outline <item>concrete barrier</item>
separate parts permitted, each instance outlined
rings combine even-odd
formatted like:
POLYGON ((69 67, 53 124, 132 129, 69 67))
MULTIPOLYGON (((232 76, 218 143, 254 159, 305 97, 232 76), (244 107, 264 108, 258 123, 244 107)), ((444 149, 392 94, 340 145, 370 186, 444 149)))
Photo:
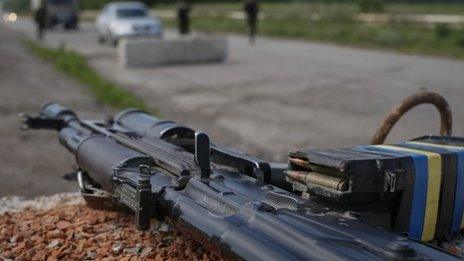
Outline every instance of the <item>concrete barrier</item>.
POLYGON ((191 36, 163 39, 125 39, 120 42, 118 53, 120 63, 127 67, 139 67, 159 65, 174 64, 201 63, 221 62, 225 60, 227 56, 227 41, 225 37, 208 35, 195 35, 191 36))

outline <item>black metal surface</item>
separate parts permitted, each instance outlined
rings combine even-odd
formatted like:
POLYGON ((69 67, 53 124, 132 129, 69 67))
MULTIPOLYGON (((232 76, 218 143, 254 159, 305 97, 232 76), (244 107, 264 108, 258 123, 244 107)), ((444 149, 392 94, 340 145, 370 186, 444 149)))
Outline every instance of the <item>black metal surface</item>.
POLYGON ((201 175, 201 179, 205 180, 209 179, 211 172, 211 146, 209 138, 205 133, 197 132, 195 134, 195 162, 198 166, 200 169, 201 175))
POLYGON ((212 146, 212 161, 222 165, 228 166, 236 169, 246 175, 253 177, 262 181, 262 182, 269 183, 271 182, 271 168, 269 163, 255 157, 238 152, 230 149, 224 148, 217 146, 212 146))
MULTIPOLYGON (((115 203, 126 206, 136 213, 136 222, 140 229, 146 228, 149 217, 163 218, 180 226, 211 243, 218 245, 224 252, 248 260, 294 260, 325 259, 329 260, 442 259, 450 260, 456 258, 435 248, 368 224, 338 205, 311 198, 304 198, 285 190, 289 186, 283 185, 281 189, 274 184, 284 184, 283 165, 271 164, 253 157, 212 146, 212 160, 219 164, 207 164, 207 136, 197 141, 196 160, 191 152, 158 138, 164 136, 159 131, 149 134, 154 122, 138 111, 127 111, 116 118, 114 123, 98 123, 94 121, 81 121, 76 118, 60 130, 60 139, 67 148, 76 155, 77 163, 88 179, 81 182, 83 194, 91 206, 97 206, 98 195, 91 195, 92 190, 98 192, 100 187, 111 194, 115 203), (209 174, 205 175, 206 165, 210 165, 209 174), (95 189, 85 189, 86 184, 95 189), (152 121, 145 124, 145 120, 152 121)), ((66 108, 50 104, 48 108, 55 108, 54 112, 47 114, 53 119, 62 120, 73 115, 66 108)), ((166 140, 176 139, 171 134, 166 140)), ((107 201, 107 197, 101 196, 102 200, 107 201)), ((334 166, 341 167, 336 161, 334 166)))
POLYGON ((149 114, 142 110, 136 109, 128 109, 119 113, 114 119, 116 123, 124 127, 132 130, 144 135, 145 136, 149 136, 157 138, 166 138, 170 137, 183 138, 193 138, 194 132, 193 130, 189 128, 172 121, 159 119, 149 114))
POLYGON ((76 160, 79 167, 91 175, 91 177, 107 191, 113 191, 113 176, 114 168, 122 163, 125 163, 132 160, 143 159, 147 165, 150 160, 142 154, 133 150, 131 150, 119 144, 112 140, 99 136, 93 136, 84 140, 80 145, 76 153, 76 160))
MULTIPOLYGON (((342 191, 312 184, 307 184, 308 188, 314 193, 324 195, 335 200, 364 203, 378 201, 382 199, 387 199, 394 196, 394 192, 402 191, 405 183, 405 170, 408 166, 398 158, 385 155, 368 153, 352 149, 313 149, 294 152, 289 153, 290 158, 302 159, 312 164, 330 169, 330 172, 335 172, 335 175, 349 179, 349 187, 347 191, 342 191), (387 179, 388 173, 394 173, 397 177, 394 179, 387 179)), ((299 167, 291 165, 290 168, 294 168, 299 169, 299 167)))

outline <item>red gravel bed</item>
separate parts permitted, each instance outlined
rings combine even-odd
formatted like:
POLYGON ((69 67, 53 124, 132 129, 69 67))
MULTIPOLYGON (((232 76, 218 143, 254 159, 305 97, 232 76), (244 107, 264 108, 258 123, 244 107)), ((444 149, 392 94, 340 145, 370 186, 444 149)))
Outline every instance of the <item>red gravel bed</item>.
POLYGON ((15 213, 6 213, 0 216, 0 259, 31 260, 77 260, 117 260, 217 260, 221 259, 216 249, 213 253, 187 235, 173 229, 165 223, 153 222, 148 231, 139 231, 134 228, 132 217, 126 214, 89 209, 84 204, 79 205, 63 205, 47 210, 38 210, 28 209, 15 213))

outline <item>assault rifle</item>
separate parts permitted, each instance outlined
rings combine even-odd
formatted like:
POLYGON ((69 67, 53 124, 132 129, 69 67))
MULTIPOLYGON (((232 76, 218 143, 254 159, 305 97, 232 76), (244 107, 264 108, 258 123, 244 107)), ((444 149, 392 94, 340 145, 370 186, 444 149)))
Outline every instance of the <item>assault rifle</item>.
MULTIPOLYGON (((306 171, 300 166, 311 166, 311 162, 305 162, 305 156, 314 157, 310 152, 293 155, 290 164, 294 165, 273 163, 214 144, 205 133, 196 131, 172 121, 158 119, 141 110, 131 109, 123 111, 113 118, 102 120, 80 120, 73 111, 55 103, 48 103, 43 106, 37 117, 24 116, 24 129, 52 129, 59 132, 59 141, 75 156, 78 167, 77 180, 80 190, 88 205, 94 208, 123 209, 135 212, 135 225, 140 229, 148 229, 151 218, 162 219, 189 232, 204 242, 219 246, 224 255, 250 260, 295 260, 318 259, 336 260, 345 259, 363 260, 392 259, 418 259, 450 260, 456 258, 432 245, 396 232, 378 214, 383 211, 370 202, 361 203, 366 207, 353 207, 344 200, 359 199, 358 191, 377 193, 376 189, 383 190, 382 196, 371 198, 390 202, 392 195, 405 187, 400 176, 393 177, 389 171, 384 178, 371 179, 370 190, 356 187, 356 179, 340 176, 320 177, 314 174, 313 179, 296 180, 306 171), (338 185, 330 187, 336 177, 338 185), (336 194, 335 200, 330 199, 331 194, 336 194), (381 185, 377 186, 376 180, 381 180, 381 185)), ((390 205, 387 214, 394 215, 390 205)), ((324 166, 317 171, 323 172, 324 166)))

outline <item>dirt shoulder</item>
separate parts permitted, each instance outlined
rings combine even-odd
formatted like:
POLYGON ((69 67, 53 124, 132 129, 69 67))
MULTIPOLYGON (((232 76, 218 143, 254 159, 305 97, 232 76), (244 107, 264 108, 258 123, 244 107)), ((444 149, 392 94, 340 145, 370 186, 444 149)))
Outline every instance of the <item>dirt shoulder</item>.
POLYGON ((48 195, 60 192, 76 191, 76 185, 61 178, 65 174, 71 171, 74 164, 74 160, 71 154, 67 153, 63 147, 59 145, 56 134, 49 131, 31 131, 23 132, 18 129, 20 121, 17 115, 22 112, 35 113, 45 101, 55 101, 65 104, 85 116, 102 115, 111 113, 110 109, 95 102, 82 86, 56 71, 51 64, 42 61, 27 52, 23 44, 23 36, 0 25, 0 95, 0 116, 2 120, 0 127, 0 179, 2 183, 0 190, 0 197, 12 195, 31 197, 42 195, 48 195))

